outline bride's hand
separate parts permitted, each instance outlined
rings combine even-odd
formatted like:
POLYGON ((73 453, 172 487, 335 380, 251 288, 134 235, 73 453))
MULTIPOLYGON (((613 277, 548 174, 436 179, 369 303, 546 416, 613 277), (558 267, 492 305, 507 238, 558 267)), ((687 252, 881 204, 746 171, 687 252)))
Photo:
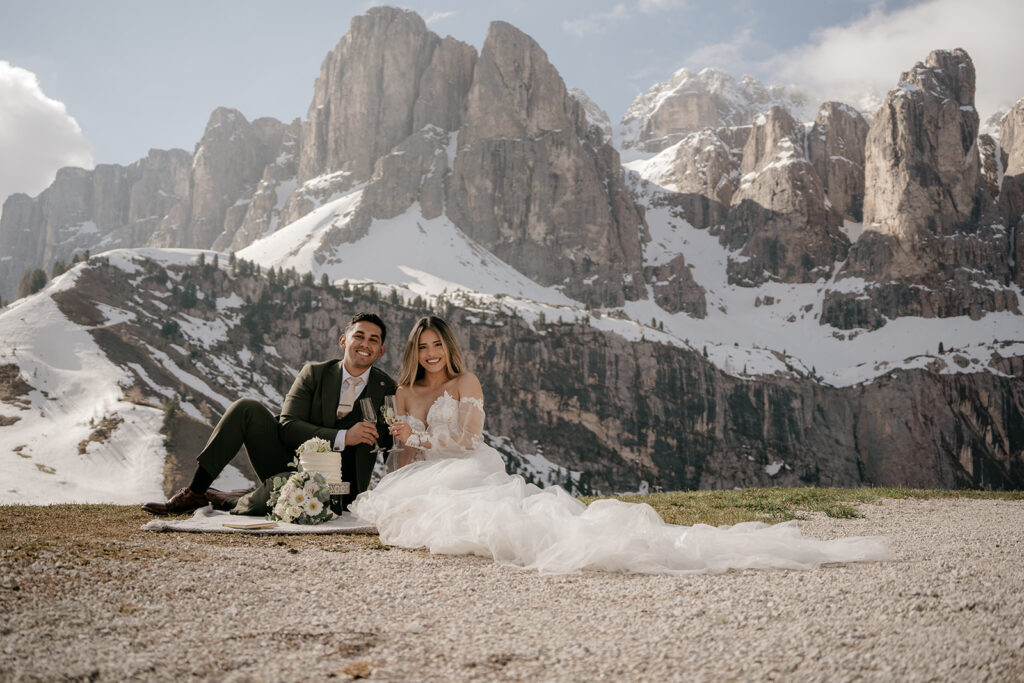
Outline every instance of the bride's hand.
POLYGON ((398 421, 389 427, 389 433, 403 442, 408 440, 412 433, 412 429, 408 423, 402 421, 398 421))

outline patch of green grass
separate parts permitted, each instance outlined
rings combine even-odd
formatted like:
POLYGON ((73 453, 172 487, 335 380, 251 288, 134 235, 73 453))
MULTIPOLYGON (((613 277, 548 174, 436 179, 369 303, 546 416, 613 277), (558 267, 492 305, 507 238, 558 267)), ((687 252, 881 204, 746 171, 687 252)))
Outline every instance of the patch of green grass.
MULTIPOLYGON (((963 498, 970 499, 1024 500, 1024 491, 933 490, 898 488, 752 488, 738 490, 684 491, 613 497, 624 501, 650 504, 669 523, 687 525, 699 524, 730 525, 747 521, 758 521, 772 523, 796 519, 809 512, 821 512, 832 518, 854 518, 863 516, 856 506, 886 498, 905 499, 963 498)), ((598 498, 583 498, 588 503, 598 498)))

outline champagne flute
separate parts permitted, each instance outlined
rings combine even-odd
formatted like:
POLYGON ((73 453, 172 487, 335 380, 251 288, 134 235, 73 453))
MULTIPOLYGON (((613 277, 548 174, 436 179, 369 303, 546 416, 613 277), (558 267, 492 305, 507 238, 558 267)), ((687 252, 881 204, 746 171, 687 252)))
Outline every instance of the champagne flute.
MULTIPOLYGON (((359 399, 358 403, 362 416, 361 421, 376 425, 377 421, 377 414, 371 398, 368 397, 359 399)), ((375 438, 371 453, 378 454, 384 452, 375 438)))
MULTIPOLYGON (((381 414, 386 423, 390 426, 394 424, 397 420, 397 416, 396 399, 395 395, 387 395, 384 399, 384 403, 381 409, 381 414)), ((395 437, 393 449, 397 449, 401 447, 401 442, 395 437)))

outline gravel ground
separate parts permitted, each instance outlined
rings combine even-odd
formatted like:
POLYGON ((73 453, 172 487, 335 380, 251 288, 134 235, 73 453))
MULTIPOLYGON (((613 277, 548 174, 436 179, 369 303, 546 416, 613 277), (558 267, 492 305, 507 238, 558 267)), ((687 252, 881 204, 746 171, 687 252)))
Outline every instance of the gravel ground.
POLYGON ((502 567, 482 558, 433 556, 424 552, 374 547, 373 538, 354 543, 288 548, 269 540, 264 547, 209 543, 187 534, 152 534, 82 564, 44 553, 22 563, 0 555, 0 680, 139 679, 295 680, 368 677, 380 681, 486 680, 621 680, 632 681, 748 679, 825 680, 1024 680, 1024 502, 985 500, 886 500, 861 506, 864 519, 831 519, 818 514, 801 524, 804 533, 821 538, 879 533, 890 537, 898 559, 893 562, 831 566, 812 571, 746 571, 677 577, 585 573, 550 577, 502 567))

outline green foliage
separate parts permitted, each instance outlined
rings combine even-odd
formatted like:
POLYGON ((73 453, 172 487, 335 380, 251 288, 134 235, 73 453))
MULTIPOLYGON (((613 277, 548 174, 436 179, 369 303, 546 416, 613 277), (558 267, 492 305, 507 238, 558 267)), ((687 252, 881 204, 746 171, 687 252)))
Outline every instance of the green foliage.
POLYGON ((168 278, 166 270, 158 263, 152 260, 146 259, 144 266, 145 274, 145 279, 150 280, 162 286, 166 285, 168 278))
MULTIPOLYGON (((668 523, 689 525, 700 523, 713 525, 732 524, 748 521, 759 521, 773 523, 800 518, 809 512, 819 512, 834 518, 853 518, 862 516, 857 505, 871 504, 886 498, 970 498, 1012 500, 1024 500, 1024 491, 929 490, 894 488, 780 488, 776 487, 733 490, 710 490, 660 493, 625 497, 612 496, 631 502, 649 503, 668 523)), ((591 502, 594 498, 585 498, 584 502, 591 502)))
POLYGON ((298 305, 298 311, 302 313, 309 313, 312 309, 312 292, 308 289, 302 289, 297 293, 298 305))
POLYGON ((17 297, 21 298, 35 293, 44 288, 48 280, 46 273, 41 269, 26 269, 17 287, 17 297))
POLYGON ((314 277, 312 272, 307 272, 302 275, 301 283, 303 286, 310 287, 314 286, 314 277))
POLYGON ((180 297, 179 303, 183 308, 188 309, 195 307, 198 301, 197 287, 194 282, 190 282, 185 285, 180 297))
POLYGON ((56 277, 62 274, 67 271, 68 267, 63 261, 58 260, 53 264, 51 272, 51 279, 56 277))
POLYGON ((160 331, 161 335, 169 339, 177 337, 180 332, 180 326, 178 322, 173 320, 162 323, 160 331))

